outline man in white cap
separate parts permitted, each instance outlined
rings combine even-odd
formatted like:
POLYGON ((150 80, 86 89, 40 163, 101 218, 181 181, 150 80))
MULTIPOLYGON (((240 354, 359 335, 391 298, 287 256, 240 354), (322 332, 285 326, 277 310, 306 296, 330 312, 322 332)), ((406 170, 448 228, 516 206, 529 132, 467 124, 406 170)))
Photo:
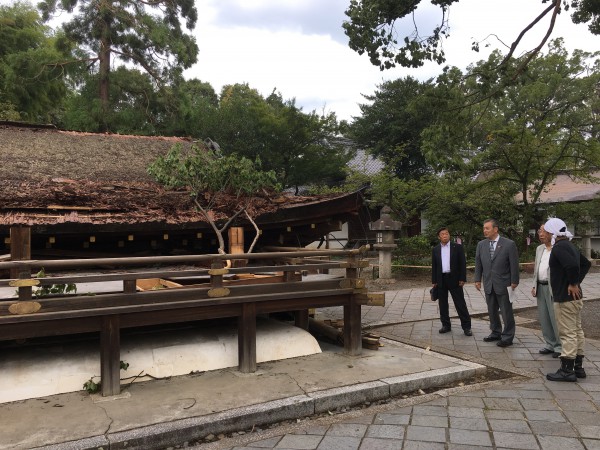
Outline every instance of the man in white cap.
POLYGON ((570 241, 573 236, 567 229, 566 224, 561 219, 551 218, 544 225, 545 231, 553 235, 554 244, 549 258, 550 276, 550 283, 553 295, 555 315, 562 345, 561 358, 561 366, 556 373, 547 373, 547 379, 551 381, 566 381, 573 382, 580 378, 586 378, 586 373, 582 366, 584 355, 584 333, 581 325, 582 293, 580 285, 591 265, 590 261, 585 258, 570 241))

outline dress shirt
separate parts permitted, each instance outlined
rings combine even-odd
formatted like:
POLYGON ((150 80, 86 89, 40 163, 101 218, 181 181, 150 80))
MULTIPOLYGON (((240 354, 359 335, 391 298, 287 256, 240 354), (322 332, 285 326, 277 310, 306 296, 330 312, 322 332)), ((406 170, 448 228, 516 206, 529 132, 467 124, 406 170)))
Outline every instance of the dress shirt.
POLYGON ((537 277, 538 281, 543 282, 548 282, 549 265, 549 261, 551 249, 550 250, 546 247, 543 252, 540 261, 537 277))
POLYGON ((441 244, 441 252, 442 268, 442 272, 445 273, 449 273, 451 272, 450 263, 450 243, 449 241, 446 245, 441 244))

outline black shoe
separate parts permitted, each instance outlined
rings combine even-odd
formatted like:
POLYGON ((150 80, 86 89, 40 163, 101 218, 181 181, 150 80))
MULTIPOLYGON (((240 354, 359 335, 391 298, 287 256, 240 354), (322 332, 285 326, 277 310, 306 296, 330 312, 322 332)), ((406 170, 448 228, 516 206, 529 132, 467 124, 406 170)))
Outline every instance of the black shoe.
POLYGON ((464 329, 464 334, 467 336, 472 336, 472 330, 470 329, 466 329, 465 331, 464 329))
POLYGON ((452 328, 444 326, 443 327, 439 329, 439 333, 441 334, 450 332, 452 328))
POLYGON ((512 341, 507 341, 499 340, 499 342, 497 342, 497 346, 502 347, 506 347, 514 345, 512 341))
POLYGON ((557 358, 559 357, 561 353, 559 352, 553 352, 552 356, 553 358, 557 358))
POLYGON ((554 351, 546 348, 541 348, 543 349, 539 350, 539 353, 544 355, 556 353, 554 351))
POLYGON ((496 341, 500 341, 501 339, 501 337, 500 336, 490 335, 488 336, 483 338, 483 341, 488 342, 496 341))
POLYGON ((551 381, 572 382, 578 381, 574 370, 574 366, 575 360, 573 359, 561 358, 561 367, 558 371, 554 373, 550 373, 546 375, 547 380, 551 381))

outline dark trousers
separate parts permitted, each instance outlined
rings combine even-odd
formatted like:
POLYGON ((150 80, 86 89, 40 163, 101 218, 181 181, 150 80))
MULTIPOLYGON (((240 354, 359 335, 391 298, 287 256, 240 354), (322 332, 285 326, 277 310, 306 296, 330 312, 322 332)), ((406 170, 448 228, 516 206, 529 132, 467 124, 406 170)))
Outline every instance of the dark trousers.
POLYGON ((497 294, 492 290, 491 294, 486 294, 486 300, 490 322, 491 335, 501 338, 502 341, 512 342, 515 334, 515 323, 512 306, 509 300, 508 292, 506 290, 501 294, 497 294), (502 328, 502 323, 500 319, 500 315, 504 324, 504 328, 502 328))
POLYGON ((471 321, 469 312, 466 303, 464 295, 463 287, 459 286, 449 289, 446 283, 446 273, 442 277, 442 283, 438 285, 438 287, 440 318, 442 326, 451 328, 451 324, 449 312, 448 292, 451 296, 457 313, 461 322, 461 326, 463 330, 471 329, 471 321))

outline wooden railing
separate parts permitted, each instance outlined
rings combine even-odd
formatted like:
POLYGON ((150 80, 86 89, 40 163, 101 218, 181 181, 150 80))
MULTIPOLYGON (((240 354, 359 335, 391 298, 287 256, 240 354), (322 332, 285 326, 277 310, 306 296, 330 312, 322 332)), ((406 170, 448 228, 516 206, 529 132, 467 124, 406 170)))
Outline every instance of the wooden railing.
POLYGON ((344 347, 349 354, 355 355, 361 352, 360 306, 369 302, 363 280, 358 277, 359 268, 369 265, 362 257, 364 250, 307 250, 285 249, 285 251, 249 254, 172 256, 70 260, 25 260, 0 262, 0 271, 7 270, 18 274, 18 278, 0 279, 0 285, 18 288, 18 298, 0 298, 0 340, 21 339, 88 332, 100 332, 101 382, 103 395, 114 395, 120 393, 120 330, 124 328, 228 317, 238 317, 239 371, 253 373, 256 369, 256 315, 283 311, 293 311, 296 325, 306 329, 308 325, 308 310, 313 307, 344 306, 344 347), (34 288, 63 284, 104 283, 122 281, 122 287, 118 292, 36 297, 34 288), (135 280, 153 278, 183 278, 200 277, 201 283, 172 289, 162 289, 138 292, 135 280), (60 269, 95 269, 106 266, 119 268, 118 272, 99 274, 69 274, 65 276, 32 277, 31 273, 43 267, 47 274, 60 269), (207 268, 124 271, 125 267, 157 265, 204 264, 207 268), (302 277, 302 271, 324 271, 335 268, 346 269, 343 278, 302 277), (224 267, 234 257, 247 263, 246 267, 224 267), (253 279, 249 276, 264 273, 278 273, 277 277, 253 279), (338 259, 324 261, 320 257, 338 259))

